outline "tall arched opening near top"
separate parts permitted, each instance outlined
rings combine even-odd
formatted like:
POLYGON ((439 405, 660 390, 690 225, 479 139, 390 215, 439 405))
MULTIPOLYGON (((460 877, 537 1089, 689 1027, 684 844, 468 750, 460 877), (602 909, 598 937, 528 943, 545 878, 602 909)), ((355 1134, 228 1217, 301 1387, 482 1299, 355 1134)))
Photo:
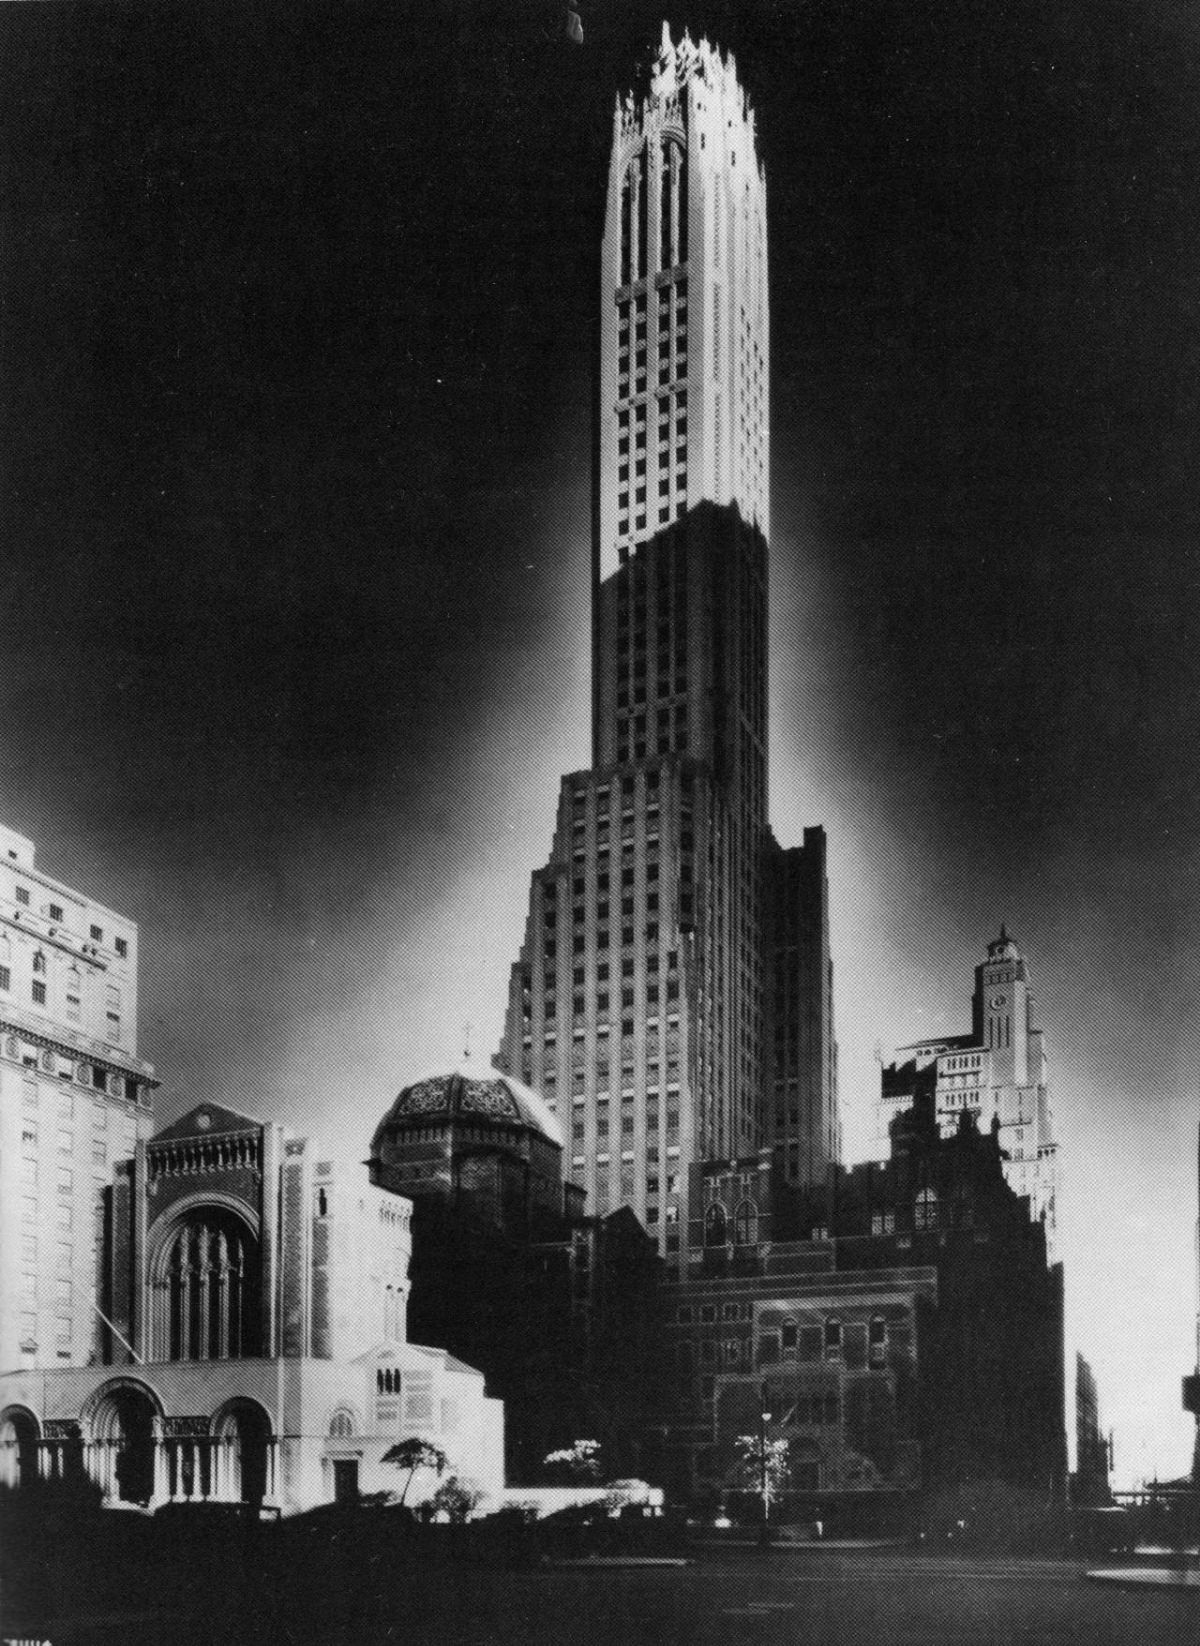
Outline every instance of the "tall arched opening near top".
POLYGON ((190 1205, 157 1235, 151 1263, 152 1296, 150 1330, 152 1358, 163 1360, 215 1360, 248 1358, 261 1354, 262 1334, 261 1264, 259 1233, 235 1205, 201 1200, 190 1205))

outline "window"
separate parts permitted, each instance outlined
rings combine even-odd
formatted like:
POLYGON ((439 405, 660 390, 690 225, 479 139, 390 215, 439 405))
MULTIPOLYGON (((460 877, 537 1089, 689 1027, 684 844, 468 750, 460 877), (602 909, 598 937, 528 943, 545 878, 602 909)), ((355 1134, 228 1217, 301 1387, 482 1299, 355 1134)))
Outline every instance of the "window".
POLYGON ((30 893, 28 888, 24 886, 17 886, 15 892, 16 903, 25 906, 29 906, 30 902, 30 893))
POLYGON ((6 991, 10 991, 11 987, 11 970, 9 966, 5 965, 0 965, 0 990, 6 991))
POLYGON ((58 922, 62 922, 64 918, 64 911, 62 906, 52 903, 48 907, 49 918, 54 921, 58 922))
POLYGON ((128 954, 128 941, 124 938, 118 937, 115 941, 115 949, 118 957, 127 958, 128 954))
POLYGON ((719 1203, 715 1203, 708 1208, 705 1217, 705 1246, 724 1246, 727 1238, 727 1222, 724 1208, 719 1203))
POLYGON ((925 1230, 937 1227, 937 1194, 932 1188, 924 1188, 917 1194, 914 1216, 914 1226, 916 1230, 925 1230))
POLYGON ((355 1433, 355 1427, 353 1415, 347 1410, 340 1409, 331 1416, 328 1431, 329 1437, 335 1439, 347 1439, 353 1437, 355 1433))
POLYGON ((826 1359, 837 1359, 841 1357, 842 1341, 842 1329, 840 1321, 833 1319, 826 1321, 824 1331, 824 1341, 826 1359))
POLYGON ((877 1316, 872 1318, 869 1325, 869 1357, 871 1366, 884 1366, 886 1359, 887 1333, 887 1323, 885 1319, 877 1316))
POLYGON ((794 1322, 784 1322, 781 1331, 781 1346, 784 1351, 795 1351, 798 1341, 798 1325, 794 1322))
POLYGON ((739 1204, 735 1218, 735 1245, 744 1246, 756 1244, 758 1217, 757 1210, 753 1203, 747 1200, 739 1204))
POLYGON ((97 925, 93 924, 90 927, 90 936, 93 941, 99 942, 103 940, 103 933, 102 928, 97 925))

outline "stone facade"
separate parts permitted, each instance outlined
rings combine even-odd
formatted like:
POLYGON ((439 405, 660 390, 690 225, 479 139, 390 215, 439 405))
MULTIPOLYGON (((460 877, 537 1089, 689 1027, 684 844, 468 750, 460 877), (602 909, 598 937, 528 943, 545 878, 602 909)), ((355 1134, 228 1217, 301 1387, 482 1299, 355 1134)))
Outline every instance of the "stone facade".
POLYGON ((154 1070, 137 1056, 137 925, 39 869, 32 841, 0 826, 0 1205, 4 1210, 4 1237, 0 1244, 0 1371, 57 1369, 102 1352, 105 1327, 95 1305, 105 1197, 114 1162, 129 1155, 151 1132, 154 1070))

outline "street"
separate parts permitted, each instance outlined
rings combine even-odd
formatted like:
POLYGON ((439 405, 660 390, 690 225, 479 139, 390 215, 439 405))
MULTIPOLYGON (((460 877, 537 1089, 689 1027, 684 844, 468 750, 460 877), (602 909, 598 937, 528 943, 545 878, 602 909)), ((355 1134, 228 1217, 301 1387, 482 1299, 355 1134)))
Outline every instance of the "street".
POLYGON ((249 1568, 208 1593, 202 1615, 107 1612, 103 1615, 5 1619, 3 1636, 47 1639, 55 1646, 145 1646, 279 1641, 342 1646, 411 1642, 426 1646, 490 1646, 494 1642, 569 1642, 574 1646, 771 1646, 810 1641, 825 1646, 1012 1646, 1043 1642, 1047 1646, 1166 1646, 1200 1638, 1200 1594, 1117 1588, 1086 1581, 1084 1566, 1070 1562, 1005 1559, 956 1559, 888 1551, 835 1553, 805 1549, 759 1555, 755 1550, 710 1556, 689 1567, 508 1572, 444 1566, 409 1573, 403 1585, 317 1587, 303 1571, 264 1585, 249 1568))

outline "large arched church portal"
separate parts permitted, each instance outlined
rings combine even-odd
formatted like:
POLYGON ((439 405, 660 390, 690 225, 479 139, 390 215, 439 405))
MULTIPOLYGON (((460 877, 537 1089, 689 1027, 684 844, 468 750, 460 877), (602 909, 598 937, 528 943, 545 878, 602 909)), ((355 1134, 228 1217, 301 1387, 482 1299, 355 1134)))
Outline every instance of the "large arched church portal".
POLYGON ((260 1505, 274 1489, 271 1464, 272 1430, 267 1414, 256 1402, 246 1399, 234 1399, 218 1414, 213 1426, 212 1472, 218 1477, 210 1485, 210 1494, 227 1500, 260 1505))
POLYGON ((131 1382, 106 1389, 96 1405, 91 1420, 92 1451, 91 1468, 107 1496, 126 1502, 147 1503, 155 1496, 156 1409, 147 1391, 131 1382))
POLYGON ((166 1360, 211 1360, 243 1358, 261 1353, 260 1251, 257 1234, 237 1212, 223 1205, 201 1204, 192 1207, 164 1233, 154 1259, 151 1334, 154 1358, 166 1360))
POLYGON ((39 1435, 37 1421, 26 1408, 13 1406, 0 1413, 0 1486, 13 1488, 33 1482, 38 1476, 39 1435))

